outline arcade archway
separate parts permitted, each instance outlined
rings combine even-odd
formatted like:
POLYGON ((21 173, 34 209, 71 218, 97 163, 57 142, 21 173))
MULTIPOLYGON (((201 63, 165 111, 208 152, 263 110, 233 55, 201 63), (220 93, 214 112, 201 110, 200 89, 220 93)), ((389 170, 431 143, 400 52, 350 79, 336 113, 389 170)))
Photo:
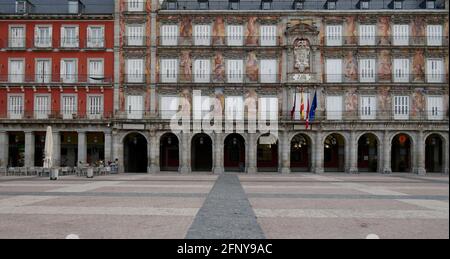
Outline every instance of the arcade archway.
POLYGON ((124 147, 124 166, 125 172, 132 173, 146 173, 148 169, 147 170, 148 164, 148 157, 147 146, 148 144, 146 138, 142 134, 138 133, 130 133, 125 137, 123 141, 124 147))
POLYGON ((343 136, 335 133, 330 135, 325 139, 324 146, 324 170, 327 172, 345 172, 345 140, 343 136))
POLYGON ((363 172, 378 172, 378 139, 374 134, 368 133, 360 137, 358 141, 358 171, 363 172))
POLYGON ((291 140, 290 151, 291 149, 290 158, 290 167, 292 172, 311 172, 311 140, 307 135, 303 134, 298 134, 291 140))
POLYGON ((243 137, 238 134, 231 134, 226 137, 224 144, 224 168, 226 172, 245 172, 245 141, 243 137))
POLYGON ((392 172, 411 172, 411 139, 408 135, 404 134, 399 134, 394 137, 392 141, 391 156, 391 164, 392 172))
POLYGON ((171 133, 166 133, 161 137, 160 142, 160 171, 178 171, 179 165, 179 142, 178 138, 175 134, 171 133))
POLYGON ((212 171, 213 158, 212 147, 212 140, 207 134, 201 133, 195 135, 192 140, 191 145, 191 151, 192 171, 205 171, 209 172, 212 171))

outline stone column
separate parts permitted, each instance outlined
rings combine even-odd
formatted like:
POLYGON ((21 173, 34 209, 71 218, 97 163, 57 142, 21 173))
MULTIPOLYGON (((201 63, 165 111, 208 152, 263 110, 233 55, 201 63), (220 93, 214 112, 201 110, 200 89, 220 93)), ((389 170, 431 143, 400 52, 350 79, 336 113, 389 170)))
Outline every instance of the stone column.
POLYGON ((151 132, 150 135, 150 172, 153 173, 157 173, 160 171, 159 158, 159 143, 156 132, 151 132))
POLYGON ((323 169, 324 161, 324 146, 322 140, 323 133, 321 131, 317 131, 316 133, 316 137, 315 158, 315 172, 316 174, 320 174, 324 172, 324 167, 323 169))
POLYGON ((214 164, 213 173, 216 174, 222 174, 224 171, 224 164, 223 160, 224 154, 223 135, 222 133, 216 133, 215 135, 214 148, 214 154, 213 156, 214 160, 214 164))
POLYGON ((61 155, 60 157, 61 145, 61 139, 60 132, 56 131, 52 133, 53 135, 53 167, 59 167, 60 165, 61 155))
POLYGON ((179 148, 180 150, 181 163, 180 166, 180 173, 183 174, 187 174, 191 172, 190 155, 190 135, 186 133, 182 133, 181 136, 181 144, 179 148))
POLYGON ((110 161, 114 161, 114 159, 112 156, 112 136, 111 132, 106 132, 104 136, 104 148, 105 164, 109 163, 107 162, 110 161))
POLYGON ((257 152, 256 133, 249 133, 248 136, 249 136, 248 151, 247 149, 249 160, 247 163, 248 163, 247 172, 249 174, 256 174, 257 172, 257 152))
POLYGON ((9 141, 7 132, 3 131, 1 131, 0 134, 0 167, 3 168, 7 168, 8 166, 8 157, 9 145, 9 141))
POLYGON ((116 158, 117 160, 118 158, 118 168, 119 172, 123 172, 125 171, 124 164, 124 152, 123 145, 121 142, 120 135, 116 130, 115 132, 113 131, 112 135, 113 141, 113 143, 112 158, 114 162, 116 158))
POLYGON ((416 165, 417 163, 416 173, 419 175, 426 175, 425 162, 425 149, 424 136, 423 131, 418 131, 420 132, 416 135, 418 136, 416 142, 416 165))
POLYGON ((384 133, 383 142, 383 152, 384 156, 383 161, 383 172, 384 174, 388 174, 392 173, 391 164, 391 143, 390 141, 388 132, 387 131, 384 133))
POLYGON ((78 165, 81 161, 83 164, 87 163, 87 147, 86 132, 82 131, 79 131, 78 134, 78 165))
POLYGON ((28 132, 25 132, 25 167, 34 167, 35 146, 35 139, 34 132, 30 131, 26 131, 28 132))
POLYGON ((447 137, 443 139, 443 167, 442 172, 447 175, 449 174, 449 159, 450 161, 449 154, 449 140, 447 137))
POLYGON ((288 142, 288 133, 287 131, 283 131, 281 135, 280 141, 281 145, 281 152, 279 152, 281 155, 281 173, 284 174, 288 174, 291 172, 290 169, 290 160, 289 158, 290 146, 288 142))
POLYGON ((355 131, 351 131, 350 136, 350 145, 347 149, 350 154, 350 164, 349 173, 354 174, 358 173, 357 157, 358 143, 356 139, 356 133, 355 131))

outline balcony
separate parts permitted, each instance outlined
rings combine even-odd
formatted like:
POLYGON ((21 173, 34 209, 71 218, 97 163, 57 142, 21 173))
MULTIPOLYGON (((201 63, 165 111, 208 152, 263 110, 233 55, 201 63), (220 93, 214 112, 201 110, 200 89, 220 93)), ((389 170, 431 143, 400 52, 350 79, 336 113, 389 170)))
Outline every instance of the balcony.
POLYGON ((350 47, 348 46, 356 47, 390 47, 388 46, 397 47, 449 47, 449 41, 448 37, 400 37, 386 36, 388 37, 380 36, 371 37, 351 36, 343 36, 338 39, 334 39, 330 42, 328 37, 323 37, 324 47, 350 47))
POLYGON ((280 74, 256 74, 251 76, 243 74, 223 74, 219 75, 213 74, 202 74, 198 75, 194 74, 189 76, 189 79, 183 74, 176 74, 164 75, 160 74, 159 77, 160 78, 159 83, 162 84, 169 84, 190 83, 199 84, 197 85, 206 84, 217 83, 240 84, 279 84, 281 76, 280 74))
POLYGON ((126 36, 122 37, 123 42, 123 46, 127 48, 146 48, 147 46, 147 41, 148 37, 146 36, 126 36))
POLYGON ((145 74, 125 74, 123 75, 124 79, 124 83, 127 84, 145 84, 147 80, 147 75, 145 74))
POLYGON ((365 84, 388 83, 402 84, 409 83, 419 83, 442 84, 448 82, 448 79, 445 74, 375 74, 371 77, 367 77, 365 73, 363 78, 361 74, 352 74, 351 76, 344 74, 324 74, 324 82, 329 84, 352 83, 365 84))
POLYGON ((252 48, 256 47, 261 48, 267 48, 280 47, 282 42, 280 37, 263 37, 257 36, 245 37, 211 36, 194 36, 190 37, 176 36, 160 36, 156 38, 158 38, 159 48, 167 48, 183 46, 190 47, 202 48, 207 47, 214 47, 241 48, 252 48))
POLYGON ((2 74, 4 75, 0 75, 0 84, 9 84, 23 85, 27 84, 34 85, 46 85, 44 86, 55 84, 59 85, 63 84, 80 85, 110 85, 114 82, 112 77, 99 77, 92 75, 69 74, 65 75, 55 74, 51 75, 51 74, 7 74, 8 75, 2 74))
POLYGON ((13 111, 9 110, 5 113, 0 114, 0 119, 17 120, 58 120, 62 121, 81 120, 107 120, 113 118, 113 112, 108 112, 100 111, 93 114, 86 113, 81 113, 77 111, 72 112, 57 110, 51 110, 45 111, 47 110, 31 111, 13 111))

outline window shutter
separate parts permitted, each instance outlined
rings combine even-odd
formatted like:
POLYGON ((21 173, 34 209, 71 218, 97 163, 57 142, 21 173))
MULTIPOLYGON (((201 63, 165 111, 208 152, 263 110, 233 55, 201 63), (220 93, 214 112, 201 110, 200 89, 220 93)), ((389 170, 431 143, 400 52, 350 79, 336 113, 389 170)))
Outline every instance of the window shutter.
POLYGON ((363 82, 375 82, 375 59, 361 59, 360 62, 359 67, 359 71, 360 81, 363 82))
POLYGON ((326 65, 327 81, 328 82, 342 82, 342 60, 340 59, 327 59, 326 65))
POLYGON ((394 99, 394 119, 399 120, 405 120, 409 118, 409 96, 395 96, 394 99))
POLYGON ((260 77, 261 83, 275 83, 276 81, 276 71, 277 64, 276 60, 272 59, 268 60, 261 60, 260 65, 260 77))
POLYGON ((327 101, 326 107, 327 111, 327 120, 341 120, 342 118, 342 96, 327 96, 326 102, 327 101))

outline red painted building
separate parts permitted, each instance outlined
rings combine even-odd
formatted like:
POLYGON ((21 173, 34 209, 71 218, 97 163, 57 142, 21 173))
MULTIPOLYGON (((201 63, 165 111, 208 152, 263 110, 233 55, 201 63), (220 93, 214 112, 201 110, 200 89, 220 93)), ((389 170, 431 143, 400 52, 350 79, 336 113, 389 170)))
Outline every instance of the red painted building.
POLYGON ((34 150, 27 150, 27 140, 34 142, 35 137, 41 135, 47 125, 53 126, 59 146, 55 146, 58 151, 55 160, 56 164, 75 166, 80 162, 95 162, 101 160, 112 160, 108 125, 113 116, 114 102, 114 1, 82 0, 55 1, 51 0, 29 1, 8 1, 10 5, 8 10, 0 11, 0 142, 17 142, 19 147, 0 154, 0 162, 6 160, 1 166, 14 165, 17 159, 24 158, 17 166, 31 166, 40 165, 40 157, 35 157, 39 143, 34 143, 34 150), (100 150, 89 149, 89 145, 98 146, 100 141, 103 146, 100 150), (73 147, 62 147, 69 144, 73 147), (27 138, 26 133, 32 134, 27 138), (20 147, 22 141, 24 148, 20 147), (75 138, 77 143, 72 143, 75 138), (74 132, 76 137, 72 138, 74 132))

